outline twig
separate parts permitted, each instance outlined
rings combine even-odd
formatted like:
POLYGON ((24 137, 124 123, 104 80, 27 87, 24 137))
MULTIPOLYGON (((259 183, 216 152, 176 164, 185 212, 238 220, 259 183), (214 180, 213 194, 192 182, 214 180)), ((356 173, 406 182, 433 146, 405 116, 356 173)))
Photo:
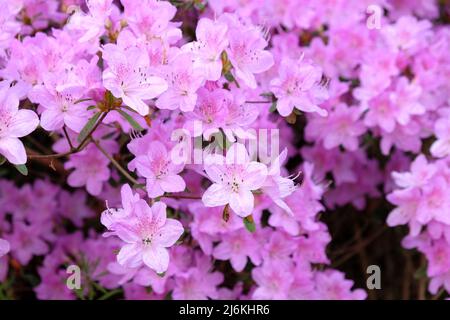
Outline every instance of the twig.
POLYGON ((97 147, 111 162, 127 179, 135 185, 139 185, 139 182, 134 178, 110 155, 109 155, 107 151, 101 147, 98 141, 94 140, 92 140, 93 142, 97 147))
POLYGON ((203 198, 201 196, 185 195, 167 194, 166 194, 162 196, 161 197, 177 199, 190 199, 199 200, 203 198))
MULTIPOLYGON (((419 279, 417 298, 419 300, 425 300, 426 298, 426 292, 427 278, 425 277, 423 277, 419 279)), ((422 255, 421 260, 421 267, 425 267, 426 263, 426 259, 425 256, 422 255)))
POLYGON ((245 103, 252 104, 261 104, 272 103, 272 101, 245 101, 245 103))
POLYGON ((63 126, 63 131, 67 141, 70 147, 70 150, 74 150, 75 149, 69 136, 67 130, 65 126, 63 126))
POLYGON ((42 159, 59 158, 63 157, 80 152, 81 151, 88 145, 91 139, 92 135, 102 122, 108 113, 109 112, 106 112, 102 114, 97 122, 88 134, 80 143, 77 147, 71 149, 70 151, 59 153, 45 155, 39 154, 29 154, 27 155, 29 159, 42 159))
POLYGON ((386 226, 383 227, 376 232, 364 240, 356 244, 350 248, 351 251, 345 255, 340 259, 334 263, 333 262, 333 267, 335 267, 339 266, 344 263, 358 253, 360 249, 368 245, 374 241, 376 239, 383 234, 383 232, 387 230, 389 228, 386 226))
POLYGON ((404 278, 402 292, 402 300, 406 300, 410 299, 411 277, 413 276, 413 266, 410 253, 407 251, 403 253, 406 261, 405 266, 404 278))

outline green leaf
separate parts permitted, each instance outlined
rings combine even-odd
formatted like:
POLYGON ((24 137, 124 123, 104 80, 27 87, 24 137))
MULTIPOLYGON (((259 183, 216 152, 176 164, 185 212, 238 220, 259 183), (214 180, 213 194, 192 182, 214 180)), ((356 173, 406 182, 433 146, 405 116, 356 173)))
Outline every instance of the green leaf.
POLYGON ((414 274, 414 278, 417 279, 426 278, 427 276, 427 268, 425 264, 423 267, 422 265, 419 269, 418 268, 414 274))
POLYGON ((106 300, 117 294, 119 294, 123 291, 120 289, 116 289, 106 293, 97 300, 106 300))
POLYGON ((273 113, 274 112, 277 110, 277 101, 273 101, 271 106, 269 112, 273 113))
POLYGON ((248 216, 243 219, 244 223, 245 226, 248 231, 252 233, 256 231, 256 227, 252 216, 248 216))
POLYGON ((117 110, 129 123, 136 131, 140 131, 139 132, 144 130, 134 118, 130 115, 124 111, 120 109, 117 109, 117 110))
POLYGON ((0 155, 0 166, 4 164, 6 162, 6 158, 4 156, 0 155))
POLYGON ((27 176, 28 174, 28 170, 26 166, 27 165, 22 164, 24 165, 15 165, 15 167, 22 175, 27 176))
POLYGON ((101 114, 101 112, 97 112, 86 124, 81 131, 77 139, 80 144, 90 133, 93 128, 97 122, 101 114))
POLYGON ((90 98, 86 98, 84 99, 80 99, 74 102, 74 104, 78 104, 84 102, 94 100, 90 98))
POLYGON ((224 73, 224 77, 225 77, 227 81, 231 82, 235 82, 233 81, 235 80, 233 75, 229 72, 225 74, 224 73))

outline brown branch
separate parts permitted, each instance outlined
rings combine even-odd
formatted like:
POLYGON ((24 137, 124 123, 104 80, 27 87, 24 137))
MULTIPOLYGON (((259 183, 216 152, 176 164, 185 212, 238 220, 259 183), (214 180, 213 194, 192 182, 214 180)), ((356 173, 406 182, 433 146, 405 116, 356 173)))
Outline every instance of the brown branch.
POLYGON ((202 198, 201 196, 185 195, 170 194, 166 194, 162 196, 161 197, 177 199, 186 199, 201 200, 202 198))
POLYGON ((108 153, 105 149, 102 148, 98 141, 94 140, 92 140, 93 142, 97 147, 111 162, 122 174, 122 175, 135 185, 139 185, 139 182, 134 178, 110 155, 108 153))
POLYGON ((29 159, 44 159, 59 158, 63 157, 80 152, 81 151, 88 145, 91 139, 92 135, 96 130, 102 122, 106 116, 107 116, 108 112, 106 112, 102 114, 97 122, 85 138, 81 141, 79 145, 75 148, 71 147, 71 150, 65 152, 45 155, 41 154, 31 154, 27 155, 29 159))

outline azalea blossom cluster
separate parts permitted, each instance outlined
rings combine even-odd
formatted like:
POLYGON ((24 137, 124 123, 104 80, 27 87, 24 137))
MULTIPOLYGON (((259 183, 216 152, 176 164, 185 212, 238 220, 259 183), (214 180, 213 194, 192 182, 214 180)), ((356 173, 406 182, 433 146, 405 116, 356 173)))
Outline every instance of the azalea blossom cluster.
POLYGON ((442 17, 448 17, 450 10, 436 1, 359 0, 317 1, 296 0, 270 1, 44 0, 0 0, 0 169, 8 168, 0 173, 0 282, 0 292, 14 296, 14 274, 34 269, 30 286, 38 299, 75 299, 119 297, 132 299, 366 299, 366 290, 356 288, 343 270, 333 267, 328 246, 333 239, 322 216, 334 214, 338 208, 351 207, 363 214, 372 198, 392 204, 386 223, 389 227, 408 224, 409 232, 402 245, 407 249, 415 248, 426 257, 430 294, 450 289, 450 31, 442 17), (67 284, 69 266, 76 266, 82 273, 81 287, 74 288, 67 284), (370 27, 366 10, 371 4, 380 7, 379 28, 370 27), (200 154, 201 162, 189 160, 200 154))

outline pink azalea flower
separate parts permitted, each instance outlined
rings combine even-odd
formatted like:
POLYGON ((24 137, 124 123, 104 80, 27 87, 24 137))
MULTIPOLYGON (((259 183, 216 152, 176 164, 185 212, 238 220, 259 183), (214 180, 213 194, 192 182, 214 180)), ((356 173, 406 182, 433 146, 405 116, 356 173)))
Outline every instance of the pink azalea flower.
POLYGON ((261 258, 259 250, 259 245, 251 233, 244 229, 242 229, 222 235, 222 241, 214 249, 212 254, 216 259, 223 260, 229 260, 234 270, 237 272, 243 271, 247 263, 247 257, 249 257, 254 265, 259 265, 261 262, 261 258))
POLYGON ((390 25, 383 29, 383 33, 389 42, 394 48, 404 50, 412 49, 416 48, 421 41, 423 36, 427 36, 431 27, 431 23, 425 19, 420 21, 416 18, 412 16, 403 16, 398 19, 394 25, 390 25))
POLYGON ((10 162, 17 165, 25 164, 27 160, 26 153, 23 143, 18 139, 29 134, 36 129, 39 123, 39 120, 37 116, 33 111, 24 109, 19 109, 19 100, 13 88, 11 90, 8 82, 0 82, 0 155, 2 155, 10 162))
POLYGON ((177 28, 180 24, 171 22, 178 10, 170 2, 154 0, 144 0, 137 2, 134 0, 121 0, 121 2, 125 8, 124 15, 127 22, 133 32, 138 36, 143 35, 145 39, 149 40, 154 39, 161 39, 165 42, 172 44, 182 38, 181 30, 177 28))
POLYGON ((183 179, 179 174, 183 169, 183 165, 174 165, 171 160, 166 148, 160 141, 155 141, 150 144, 149 152, 145 155, 141 155, 136 158, 136 167, 138 172, 147 179, 147 190, 149 197, 154 198, 158 197, 164 194, 164 192, 181 192, 185 190, 186 185, 183 179))
POLYGON ((427 185, 422 188, 422 196, 421 201, 417 209, 417 215, 423 217, 422 222, 427 223, 433 218, 438 221, 446 224, 450 224, 450 216, 448 210, 450 207, 450 193, 449 184, 445 177, 438 177, 433 180, 433 182, 427 185))
POLYGON ((106 89, 110 90, 113 95, 117 98, 121 98, 124 104, 135 110, 141 115, 146 116, 149 111, 149 106, 143 101, 155 98, 167 90, 167 83, 161 78, 152 74, 149 67, 149 57, 146 51, 142 48, 134 46, 125 48, 112 44, 106 44, 103 49, 103 59, 108 63, 108 67, 103 73, 103 82, 106 89))
POLYGON ((209 178, 212 180, 213 184, 207 189, 203 195, 202 200, 205 206, 210 207, 222 206, 228 204, 234 212, 240 216, 245 217, 252 213, 254 206, 254 196, 252 192, 257 190, 262 187, 267 176, 267 168, 264 164, 254 161, 250 161, 248 153, 244 146, 239 143, 234 143, 227 152, 226 158, 220 155, 212 156, 206 159, 205 170, 209 178))
POLYGON ((67 24, 67 28, 79 31, 82 35, 77 41, 81 43, 97 39, 104 33, 105 29, 105 25, 106 19, 111 13, 113 0, 87 0, 86 4, 89 11, 87 14, 79 10, 72 14, 67 24))
POLYGON ((228 56, 233 66, 234 72, 238 80, 242 80, 248 87, 255 89, 257 86, 255 75, 262 73, 268 70, 273 66, 274 61, 272 54, 268 51, 263 49, 267 47, 267 42, 262 36, 261 32, 256 28, 251 26, 247 27, 242 25, 238 22, 232 21, 229 25, 228 37, 229 41, 229 47, 227 50, 228 56))
MULTIPOLYGON (((417 209, 419 205, 420 201, 420 189, 414 189, 412 190, 396 190, 392 193, 387 196, 387 199, 397 207, 391 211, 387 219, 387 224, 392 227, 405 224, 409 224, 410 230, 411 235, 416 236, 418 235, 421 229, 422 223, 419 222, 424 218, 420 217, 417 217, 417 209)), ((424 223, 427 221, 423 221, 424 223)))
POLYGON ((16 20, 16 15, 22 8, 22 4, 19 2, 11 1, 2 2, 2 9, 0 12, 0 57, 5 56, 5 50, 9 48, 12 41, 16 35, 20 32, 21 28, 20 22, 16 20))
POLYGON ((344 274, 338 271, 334 270, 327 270, 322 272, 317 272, 315 276, 316 280, 317 292, 317 298, 324 300, 361 300, 365 299, 367 295, 365 291, 361 289, 351 290, 353 285, 353 281, 345 279, 344 274))
POLYGON ((97 146, 91 144, 87 147, 82 152, 72 155, 69 160, 65 163, 64 167, 67 169, 74 169, 68 177, 67 181, 70 186, 75 187, 79 187, 86 186, 86 190, 93 195, 99 195, 103 189, 103 185, 110 177, 109 160, 95 147, 97 146))
POLYGON ((287 300, 288 298, 289 290, 294 280, 292 276, 292 270, 276 263, 265 264, 261 267, 255 268, 252 271, 252 276, 258 286, 253 294, 253 299, 264 300, 272 299, 277 300, 287 300))
POLYGON ((290 59, 284 59, 280 64, 278 78, 273 79, 270 83, 271 89, 277 99, 277 109, 281 116, 287 116, 293 111, 294 107, 301 111, 308 112, 315 112, 322 116, 327 116, 327 111, 317 106, 327 98, 327 93, 325 89, 321 84, 322 78, 322 70, 318 67, 306 62, 302 58, 297 61, 290 59))
POLYGON ((281 167, 287 156, 287 149, 284 149, 280 155, 275 159, 269 168, 267 178, 262 188, 263 193, 270 197, 274 203, 287 212, 288 214, 293 215, 291 208, 287 205, 284 199, 290 195, 295 191, 296 187, 294 182, 292 179, 281 176, 281 167))
POLYGON ((221 89, 211 91, 201 87, 198 92, 198 97, 196 105, 192 112, 186 113, 186 117, 189 119, 184 126, 192 133, 194 137, 204 134, 205 138, 208 139, 213 134, 219 131, 219 128, 224 127, 227 111, 226 101, 231 98, 228 91, 221 89), (200 127, 200 123, 202 131, 196 130, 196 126, 200 127))
POLYGON ((223 274, 219 272, 211 272, 212 267, 210 259, 206 256, 196 255, 196 266, 189 269, 185 272, 177 274, 175 278, 175 286, 172 295, 175 300, 198 300, 217 299, 218 297, 217 286, 223 282, 224 278, 223 274))
POLYGON ((434 130, 437 140, 431 145, 430 151, 433 156, 441 158, 450 155, 450 114, 446 117, 441 118, 436 121, 434 126, 434 130))
POLYGON ((113 227, 117 236, 126 243, 121 249, 117 257, 119 264, 132 268, 137 267, 143 264, 159 273, 163 273, 167 270, 169 263, 169 255, 167 248, 173 246, 183 233, 184 231, 183 227, 179 221, 167 218, 166 215, 167 206, 161 202, 157 202, 151 207, 142 199, 134 209, 132 216, 127 219, 113 224, 113 227))
POLYGON ((174 110, 178 108, 184 112, 192 111, 194 109, 197 99, 197 91, 203 83, 204 79, 197 70, 193 69, 192 64, 192 57, 190 53, 184 53, 179 53, 170 61, 170 65, 164 68, 163 72, 165 79, 169 85, 167 91, 160 96, 156 102, 156 106, 161 109, 165 109, 174 110))
POLYGON ((411 163, 411 172, 393 172, 392 176, 395 182, 399 187, 406 188, 420 187, 428 183, 433 177, 437 171, 438 167, 432 163, 428 163, 426 158, 424 155, 420 155, 411 163))
POLYGON ((42 255, 47 253, 49 248, 47 244, 43 241, 41 233, 42 231, 40 227, 36 225, 27 225, 22 222, 15 222, 14 225, 14 229, 13 233, 6 236, 7 241, 9 241, 12 254, 22 265, 26 265, 31 260, 33 256, 38 255, 42 255))
POLYGON ((441 239, 433 242, 431 244, 427 244, 423 249, 429 263, 428 262, 427 274, 431 277, 448 272, 450 269, 450 247, 445 239, 441 239))
POLYGON ((221 77, 222 67, 221 55, 222 53, 228 45, 228 40, 226 36, 228 28, 226 24, 219 21, 214 21, 207 18, 201 18, 198 22, 196 30, 196 41, 187 44, 181 49, 188 50, 194 54, 194 60, 193 64, 194 68, 198 69, 204 78, 211 81, 217 81, 221 77))
POLYGON ((10 243, 6 240, 0 238, 0 258, 5 255, 10 251, 10 243))
POLYGON ((132 213, 136 205, 140 202, 140 198, 139 194, 134 194, 131 188, 128 184, 124 184, 121 189, 121 200, 122 208, 117 209, 107 208, 101 215, 100 222, 111 232, 105 232, 104 236, 114 235, 114 224, 123 220, 126 220, 132 213))
POLYGON ((396 114, 396 118, 397 122, 401 125, 407 125, 410 121, 412 116, 417 115, 423 115, 426 111, 425 107, 419 102, 422 92, 422 88, 414 82, 410 83, 408 79, 404 77, 400 77, 396 85, 395 91, 391 92, 390 97, 392 104, 396 106, 397 111, 396 114))
POLYGON ((59 130, 65 125, 72 130, 78 133, 82 130, 88 119, 89 113, 87 109, 90 103, 89 101, 85 101, 79 102, 83 97, 85 90, 83 87, 77 86, 70 86, 62 88, 55 88, 52 86, 38 85, 33 88, 29 95, 30 100, 35 103, 39 103, 44 109, 41 115, 41 125, 45 130, 50 131, 59 130))
POLYGON ((359 138, 366 130, 364 124, 360 121, 361 113, 356 107, 349 107, 343 103, 336 105, 326 118, 318 117, 313 118, 308 124, 306 129, 309 140, 316 139, 322 139, 325 149, 332 149, 341 145, 345 147, 347 150, 354 151, 358 148, 359 142, 359 138), (326 126, 328 130, 323 130, 324 126, 326 126))

